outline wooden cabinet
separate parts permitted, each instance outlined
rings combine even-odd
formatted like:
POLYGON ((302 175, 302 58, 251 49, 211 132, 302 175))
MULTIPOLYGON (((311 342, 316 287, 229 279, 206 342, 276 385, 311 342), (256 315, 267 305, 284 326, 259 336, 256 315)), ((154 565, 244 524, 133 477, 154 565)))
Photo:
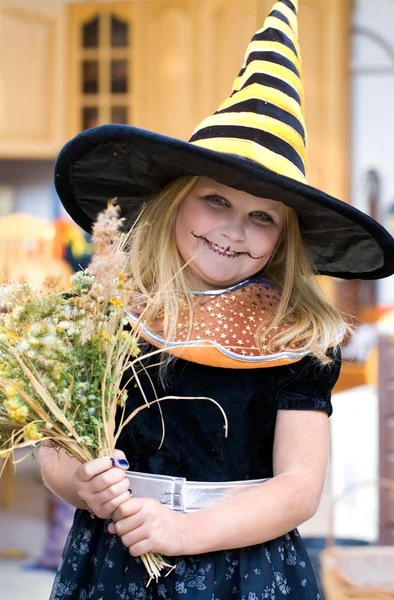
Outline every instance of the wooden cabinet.
MULTIPOLYGON (((109 122, 125 122, 187 140, 199 122, 214 111, 230 93, 232 84, 242 64, 246 48, 254 32, 261 27, 273 4, 272 0, 150 0, 114 2, 26 2, 22 0, 0 1, 0 157, 55 157, 61 144, 86 127, 109 122)), ((300 33, 306 87, 306 115, 309 137, 309 183, 347 201, 348 196, 349 116, 349 53, 351 0, 301 0, 300 5, 300 33)))
MULTIPOLYGON (((144 4, 144 18, 143 27, 147 29, 143 41, 146 70, 139 82, 147 92, 141 96, 145 106, 140 110, 141 126, 187 140, 196 125, 205 117, 214 112, 231 91, 232 84, 241 66, 246 48, 255 31, 262 25, 273 4, 272 0, 147 0, 144 4)), ((309 183, 345 200, 349 198, 349 101, 350 23, 352 0, 301 0, 300 5, 300 40, 303 58, 306 99, 306 116, 309 141, 309 183)))
POLYGON ((252 37, 264 20, 260 22, 258 18, 258 8, 259 2, 255 0, 219 0, 212 2, 205 0, 199 14, 200 52, 204 59, 200 67, 201 88, 202 96, 200 100, 201 111, 199 115, 199 121, 218 109, 222 102, 231 94, 233 83, 242 66, 246 49, 252 37))
POLYGON ((146 101, 142 96, 144 89, 142 82, 144 78, 145 52, 141 45, 145 31, 143 14, 144 4, 137 2, 86 2, 71 4, 69 8, 69 78, 70 100, 68 108, 68 132, 69 138, 82 130, 104 123, 120 123, 141 124, 140 112, 146 101))
POLYGON ((66 6, 58 2, 0 2, 0 158, 45 158, 55 156, 65 139, 65 108, 67 85, 66 60, 66 6))
POLYGON ((143 121, 145 126, 156 131, 183 139, 188 139, 199 122, 218 108, 221 103, 231 92, 232 84, 241 66, 246 47, 258 26, 257 19, 256 0, 154 0, 146 2, 147 47, 148 67, 146 79, 147 103, 143 121))

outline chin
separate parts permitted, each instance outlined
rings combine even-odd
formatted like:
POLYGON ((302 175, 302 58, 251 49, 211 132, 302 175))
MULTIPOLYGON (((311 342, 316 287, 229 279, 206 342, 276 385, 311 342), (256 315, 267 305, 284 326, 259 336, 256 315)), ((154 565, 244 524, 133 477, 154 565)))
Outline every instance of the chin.
POLYGON ((216 288, 218 289, 230 287, 237 284, 245 279, 244 277, 240 277, 224 278, 218 277, 214 278, 210 277, 202 277, 203 282, 208 288, 208 289, 212 288, 212 289, 216 288))

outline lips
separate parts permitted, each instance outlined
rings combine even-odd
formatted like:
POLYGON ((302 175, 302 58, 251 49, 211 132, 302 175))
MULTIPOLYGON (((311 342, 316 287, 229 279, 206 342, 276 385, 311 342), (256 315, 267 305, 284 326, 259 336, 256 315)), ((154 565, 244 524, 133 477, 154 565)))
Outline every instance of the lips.
POLYGON ((229 258, 235 258, 237 257, 246 254, 243 252, 238 252, 232 251, 228 248, 226 249, 210 241, 203 237, 202 238, 205 244, 209 249, 222 256, 225 256, 229 258))

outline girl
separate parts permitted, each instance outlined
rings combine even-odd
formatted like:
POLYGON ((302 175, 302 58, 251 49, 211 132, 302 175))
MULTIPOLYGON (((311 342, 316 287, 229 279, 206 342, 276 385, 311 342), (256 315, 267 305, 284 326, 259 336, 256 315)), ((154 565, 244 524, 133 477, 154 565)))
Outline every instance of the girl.
MULTIPOLYGON (((56 166, 56 189, 73 218, 86 229, 111 197, 116 196, 130 222, 142 210, 138 228, 131 238, 131 271, 135 290, 153 300, 140 332, 148 353, 152 346, 164 348, 165 365, 157 369, 152 362, 140 380, 148 400, 168 396, 195 398, 163 402, 159 407, 139 412, 123 432, 114 458, 99 458, 83 465, 56 449, 45 447, 41 450, 42 475, 49 489, 78 508, 52 592, 52 600, 175 599, 185 597, 203 600, 274 600, 287 596, 296 600, 317 600, 321 597, 297 526, 311 517, 318 507, 326 472, 331 390, 339 375, 340 355, 338 344, 347 328, 340 315, 325 299, 314 277, 317 272, 343 277, 382 277, 393 273, 394 240, 380 225, 362 213, 306 185, 305 130, 295 0, 277 1, 263 28, 253 38, 231 96, 212 117, 205 120, 187 143, 125 126, 105 126, 82 133, 63 149, 56 166), (172 558, 175 570, 146 588, 147 576, 140 556, 153 551, 172 558), (226 413, 228 433, 218 406, 226 413)), ((129 386, 127 408, 129 412, 144 401, 139 389, 129 386)))

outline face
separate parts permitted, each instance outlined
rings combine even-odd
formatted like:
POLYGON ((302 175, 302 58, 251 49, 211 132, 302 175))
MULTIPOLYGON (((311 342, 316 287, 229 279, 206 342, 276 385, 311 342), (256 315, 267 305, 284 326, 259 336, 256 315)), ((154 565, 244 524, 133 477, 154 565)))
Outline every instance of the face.
POLYGON ((189 262, 192 274, 196 276, 195 281, 191 281, 191 285, 202 280, 204 289, 219 289, 232 286, 258 273, 267 263, 277 242, 284 220, 286 208, 281 202, 257 197, 221 184, 202 176, 180 205, 175 224, 175 235, 177 247, 185 263, 189 262))

